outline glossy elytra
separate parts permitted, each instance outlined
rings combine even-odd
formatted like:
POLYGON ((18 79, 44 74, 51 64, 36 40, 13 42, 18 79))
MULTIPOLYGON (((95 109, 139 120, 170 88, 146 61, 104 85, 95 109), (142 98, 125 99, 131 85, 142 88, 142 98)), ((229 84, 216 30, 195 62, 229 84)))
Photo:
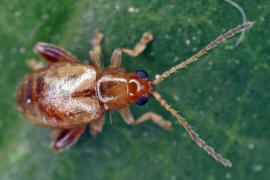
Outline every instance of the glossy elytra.
POLYGON ((135 121, 130 111, 129 106, 130 103, 136 103, 142 105, 146 103, 149 97, 153 97, 181 123, 188 132, 194 141, 214 158, 226 166, 231 166, 231 162, 217 153, 201 139, 199 137, 176 111, 169 106, 166 101, 162 99, 161 95, 154 91, 154 86, 158 84, 166 77, 194 61, 221 42, 239 32, 251 27, 252 23, 248 22, 235 28, 220 36, 192 57, 168 70, 160 75, 154 80, 149 79, 147 73, 141 69, 136 72, 127 72, 120 67, 121 63, 121 56, 122 52, 134 57, 139 55, 146 47, 146 44, 152 40, 152 34, 148 32, 144 34, 142 38, 133 50, 122 48, 115 50, 111 58, 109 68, 103 69, 101 61, 101 41, 103 37, 102 33, 97 31, 93 40, 93 48, 90 52, 91 65, 80 63, 78 59, 60 47, 45 43, 37 43, 34 49, 36 53, 44 58, 48 65, 43 66, 34 60, 28 61, 28 65, 35 71, 25 77, 18 89, 16 98, 18 110, 31 122, 37 125, 54 129, 51 146, 54 151, 61 151, 69 147, 78 140, 88 124, 90 124, 90 133, 94 136, 101 132, 105 119, 104 112, 107 110, 117 110, 127 123, 131 125, 137 125, 148 120, 151 120, 161 127, 167 130, 172 130, 171 122, 165 120, 160 116, 153 112, 147 112, 135 121))

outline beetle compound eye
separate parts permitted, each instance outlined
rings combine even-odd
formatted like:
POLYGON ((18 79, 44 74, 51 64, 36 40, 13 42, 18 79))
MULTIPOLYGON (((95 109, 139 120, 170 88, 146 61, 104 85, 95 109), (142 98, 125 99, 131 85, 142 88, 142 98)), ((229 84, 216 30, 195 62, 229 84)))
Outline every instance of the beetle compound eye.
POLYGON ((147 97, 143 96, 141 97, 137 100, 136 104, 141 105, 143 105, 147 103, 148 99, 147 97))
POLYGON ((148 77, 148 74, 143 70, 140 70, 136 71, 136 73, 140 78, 144 78, 148 77))

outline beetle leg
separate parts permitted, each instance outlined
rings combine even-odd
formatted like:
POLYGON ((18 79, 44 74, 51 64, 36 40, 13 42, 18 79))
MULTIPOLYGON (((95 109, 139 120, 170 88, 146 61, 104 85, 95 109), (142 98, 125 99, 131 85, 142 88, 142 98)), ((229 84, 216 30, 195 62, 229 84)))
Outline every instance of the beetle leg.
POLYGON ((153 38, 153 35, 149 32, 145 32, 147 33, 144 33, 140 41, 136 44, 135 48, 131 50, 132 49, 120 48, 115 50, 111 58, 110 64, 110 68, 120 67, 121 63, 121 52, 123 52, 130 56, 135 57, 139 55, 146 47, 146 44, 150 42, 153 38))
POLYGON ((100 58, 95 51, 91 50, 89 51, 90 57, 90 58, 96 68, 99 73, 102 72, 103 69, 102 66, 100 58))
POLYGON ((153 38, 153 36, 151 32, 145 32, 142 37, 140 41, 138 42, 133 50, 124 48, 121 49, 122 51, 123 52, 130 56, 135 57, 139 55, 146 47, 146 44, 150 42, 153 38))
POLYGON ((101 46, 101 42, 103 38, 103 34, 98 30, 96 30, 94 35, 94 39, 92 41, 93 46, 92 51, 94 51, 97 55, 100 59, 102 55, 101 46))
POLYGON ((135 123, 136 125, 142 123, 146 121, 151 120, 156 124, 163 128, 167 130, 172 130, 171 122, 163 119, 161 116, 155 113, 151 112, 148 112, 144 114, 139 118, 135 121, 135 123))
POLYGON ((70 129, 58 130, 54 130, 52 137, 53 141, 51 145, 52 150, 56 152, 60 152, 68 148, 77 141, 84 131, 86 127, 86 125, 82 125, 75 128, 70 129))
POLYGON ((135 121, 131 113, 129 108, 126 108, 118 110, 121 116, 122 116, 126 123, 133 125, 137 125, 141 123, 148 121, 146 120, 151 120, 156 124, 160 126, 162 128, 168 130, 172 130, 171 123, 172 122, 164 120, 161 116, 157 114, 152 112, 148 112, 144 114, 139 118, 135 121))
POLYGON ((121 66, 121 59, 122 53, 121 49, 115 49, 112 55, 110 62, 109 68, 116 68, 121 66))
POLYGON ((101 60, 102 55, 101 46, 101 42, 103 38, 103 34, 98 30, 95 31, 94 39, 92 40, 93 48, 89 51, 90 57, 90 58, 92 62, 96 67, 99 73, 100 72, 102 71, 102 64, 100 58, 101 60))
POLYGON ((48 64, 60 62, 79 62, 77 58, 70 54, 70 53, 59 47, 54 45, 42 42, 38 42, 40 43, 37 43, 34 49, 35 52, 39 55, 43 57, 48 64))
POLYGON ((105 115, 103 115, 103 116, 96 120, 90 123, 90 132, 92 136, 96 137, 96 135, 102 131, 102 128, 104 124, 105 119, 105 115))
POLYGON ((26 62, 28 67, 32 70, 35 71, 40 69, 44 67, 45 65, 41 62, 39 62, 34 59, 28 59, 30 60, 26 60, 28 61, 26 62))
POLYGON ((128 106, 127 108, 125 108, 118 110, 118 111, 124 120, 127 124, 131 124, 131 125, 135 124, 135 122, 132 114, 128 106))

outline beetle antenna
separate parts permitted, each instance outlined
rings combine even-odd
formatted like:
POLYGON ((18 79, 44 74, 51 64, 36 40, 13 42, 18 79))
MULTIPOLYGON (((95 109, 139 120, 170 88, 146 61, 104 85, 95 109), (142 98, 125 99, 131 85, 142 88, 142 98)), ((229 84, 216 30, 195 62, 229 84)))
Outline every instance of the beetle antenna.
POLYGON ((237 33, 239 33, 247 29, 248 28, 252 27, 253 23, 251 22, 245 22, 245 23, 234 28, 230 30, 226 33, 224 35, 220 35, 217 39, 208 44, 205 48, 201 50, 194 55, 183 62, 173 67, 167 71, 166 71, 156 78, 152 83, 156 85, 157 84, 158 84, 173 73, 180 69, 197 60, 200 57, 207 53, 206 52, 210 50, 227 39, 233 36, 237 33))
POLYGON ((215 152, 213 148, 209 146, 199 137, 197 133, 192 130, 190 125, 184 120, 184 118, 179 115, 174 109, 170 107, 164 99, 162 99, 161 95, 158 93, 154 91, 153 90, 152 94, 159 103, 176 118, 180 123, 186 130, 190 135, 194 141, 198 144, 198 146, 202 148, 215 159, 221 163, 225 166, 227 166, 231 167, 232 165, 232 163, 228 160, 224 158, 219 154, 215 152))

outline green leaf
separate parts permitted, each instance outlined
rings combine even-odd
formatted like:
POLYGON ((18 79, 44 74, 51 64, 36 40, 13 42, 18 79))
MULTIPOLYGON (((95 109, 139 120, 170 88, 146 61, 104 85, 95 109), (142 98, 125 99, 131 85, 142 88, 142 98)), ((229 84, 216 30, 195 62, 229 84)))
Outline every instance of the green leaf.
POLYGON ((108 66, 110 57, 114 49, 120 47, 133 48, 144 32, 151 31, 155 39, 140 56, 133 58, 123 55, 122 67, 130 71, 145 69, 151 77, 161 73, 192 55, 222 33, 242 23, 241 13, 227 2, 215 0, 205 1, 196 1, 172 0, 168 1, 122 0, 113 1, 109 0, 47 1, 37 1, 19 0, 15 1, 3 0, 0 3, 0 126, 0 179, 130 179, 232 179, 267 179, 270 173, 270 133, 269 129, 270 105, 270 50, 270 22, 270 1, 237 1, 244 10, 248 20, 255 22, 255 26, 246 33, 242 42, 231 50, 225 47, 236 44, 239 35, 225 42, 194 63, 174 74, 156 88, 172 107, 176 109, 207 143, 233 162, 233 168, 226 168, 212 158, 195 144, 176 120, 153 99, 142 107, 131 105, 131 109, 136 119, 145 112, 152 111, 161 114, 164 118, 173 122, 174 128, 173 132, 167 132, 150 122, 135 127, 127 125, 116 112, 107 112, 105 127, 100 135, 93 139, 87 131, 74 146, 64 152, 57 154, 49 150, 51 130, 35 126, 26 121, 16 110, 15 97, 17 87, 23 76, 30 72, 25 63, 28 58, 41 59, 31 50, 38 41, 49 42, 63 47, 85 62, 89 61, 88 53, 95 29, 99 29, 106 35, 102 44, 104 66, 108 66))

